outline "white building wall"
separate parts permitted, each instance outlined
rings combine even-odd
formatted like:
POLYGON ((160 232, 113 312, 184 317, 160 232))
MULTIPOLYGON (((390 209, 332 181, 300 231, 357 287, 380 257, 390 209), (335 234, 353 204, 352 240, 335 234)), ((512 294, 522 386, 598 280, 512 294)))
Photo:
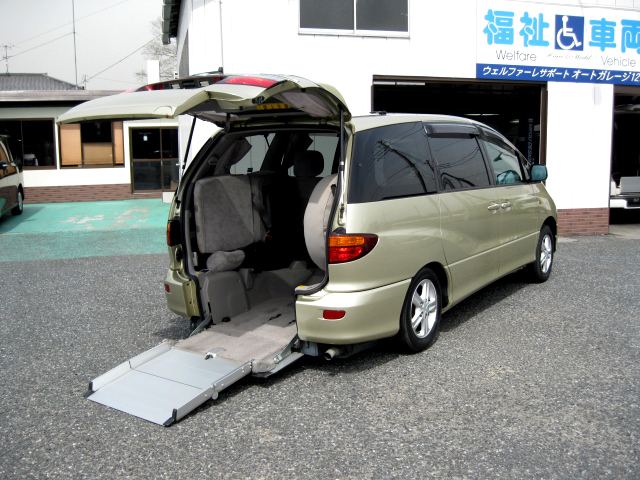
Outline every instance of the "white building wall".
POLYGON ((549 82, 548 87, 547 160, 547 165, 550 172, 547 187, 559 208, 567 209, 588 208, 605 208, 609 206, 609 185, 612 138, 613 85, 549 82))
MULTIPOLYGON (((476 79, 476 43, 479 13, 476 0, 460 0, 453 2, 409 0, 409 38, 299 34, 299 0, 245 0, 223 1, 221 5, 219 0, 184 0, 178 38, 184 40, 188 30, 190 74, 216 70, 222 65, 226 73, 278 73, 299 75, 319 82, 332 84, 342 93, 352 113, 365 114, 371 110, 372 75, 410 76, 476 79), (220 13, 222 17, 222 37, 220 33, 220 13)), ((548 185, 559 209, 608 207, 613 97, 613 85, 579 84, 548 82, 547 158, 550 174, 548 185)), ((640 0, 572 0, 562 1, 538 0, 538 4, 579 7, 583 9, 640 9, 640 0)), ((193 154, 215 129, 200 125, 194 133, 193 154)), ((182 127, 181 139, 185 140, 188 130, 182 127)))

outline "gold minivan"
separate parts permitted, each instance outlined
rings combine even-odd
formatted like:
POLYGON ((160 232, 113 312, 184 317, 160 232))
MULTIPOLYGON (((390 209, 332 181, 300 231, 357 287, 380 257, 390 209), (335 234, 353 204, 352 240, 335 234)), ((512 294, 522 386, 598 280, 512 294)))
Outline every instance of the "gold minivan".
POLYGON ((167 228, 169 267, 163 282, 169 309, 192 322, 192 336, 174 343, 166 341, 91 381, 87 398, 163 425, 171 424, 245 375, 269 376, 304 356, 346 357, 384 338, 394 337, 407 352, 420 352, 434 340, 442 313, 491 282, 517 269, 527 268, 533 281, 544 282, 550 275, 556 243, 557 221, 556 208, 543 183, 548 173, 543 165, 531 165, 502 135, 486 125, 462 118, 431 115, 395 115, 379 113, 353 118, 340 94, 332 87, 297 77, 277 75, 246 76, 217 73, 159 83, 128 93, 87 102, 58 117, 60 123, 114 119, 165 118, 188 113, 196 121, 211 122, 220 128, 204 145, 182 173, 170 210, 167 228))
POLYGON ((59 118, 60 122, 109 118, 166 118, 185 113, 221 127, 201 149, 182 176, 171 207, 167 233, 171 263, 163 284, 170 309, 202 329, 222 323, 232 326, 239 315, 254 329, 273 320, 271 313, 289 318, 287 340, 297 335, 299 348, 307 351, 346 356, 361 344, 394 335, 408 351, 422 351, 433 341, 442 313, 499 277, 526 266, 535 282, 548 279, 556 246, 557 218, 555 206, 544 186, 546 167, 529 164, 508 140, 488 126, 468 119, 435 115, 405 115, 378 113, 352 118, 341 95, 333 88, 296 77, 210 74, 156 84, 134 93, 106 98, 81 105, 59 118))

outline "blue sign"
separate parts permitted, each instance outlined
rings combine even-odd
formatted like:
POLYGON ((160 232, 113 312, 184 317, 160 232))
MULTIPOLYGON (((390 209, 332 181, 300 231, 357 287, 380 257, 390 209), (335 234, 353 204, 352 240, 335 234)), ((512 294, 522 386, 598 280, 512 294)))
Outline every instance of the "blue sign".
POLYGON ((584 51, 584 17, 579 16, 561 15, 555 15, 555 48, 561 50, 570 51, 584 51))
POLYGON ((506 79, 526 81, 545 81, 583 83, 597 83, 640 86, 640 72, 608 70, 584 68, 542 67, 527 65, 510 65, 477 63, 476 68, 476 79, 506 79))

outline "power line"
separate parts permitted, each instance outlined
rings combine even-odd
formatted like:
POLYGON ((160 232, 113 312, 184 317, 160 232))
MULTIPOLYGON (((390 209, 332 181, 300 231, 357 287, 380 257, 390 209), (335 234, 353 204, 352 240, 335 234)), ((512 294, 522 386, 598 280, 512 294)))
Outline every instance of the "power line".
POLYGON ((21 55, 30 51, 41 47, 49 44, 65 37, 73 34, 73 32, 68 33, 54 39, 34 47, 28 49, 23 51, 7 57, 8 58, 12 58, 21 55))
MULTIPOLYGON (((72 24, 74 22, 69 22, 62 25, 58 26, 39 34, 29 38, 18 43, 26 43, 34 39, 64 27, 72 24)), ((75 21, 79 21, 109 9, 130 1, 131 0, 124 0, 118 3, 102 9, 89 14, 79 18, 75 21)), ((36 48, 38 47, 33 47, 36 48)))
POLYGON ((159 36, 154 37, 149 41, 129 54, 108 67, 104 69, 92 76, 87 78, 85 81, 89 81, 118 64, 125 60, 157 39, 162 35, 157 35, 159 36))

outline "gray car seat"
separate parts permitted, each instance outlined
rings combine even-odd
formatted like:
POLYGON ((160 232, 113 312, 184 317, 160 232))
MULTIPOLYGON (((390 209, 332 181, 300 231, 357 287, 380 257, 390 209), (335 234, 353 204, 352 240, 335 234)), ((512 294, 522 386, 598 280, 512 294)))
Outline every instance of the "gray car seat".
POLYGON ((194 191, 196 238, 199 251, 203 253, 212 253, 207 260, 207 268, 213 272, 229 271, 238 268, 244 259, 245 253, 240 249, 256 242, 264 240, 266 233, 266 229, 254 204, 251 185, 249 178, 243 175, 223 175, 200 179, 195 183, 194 191))

